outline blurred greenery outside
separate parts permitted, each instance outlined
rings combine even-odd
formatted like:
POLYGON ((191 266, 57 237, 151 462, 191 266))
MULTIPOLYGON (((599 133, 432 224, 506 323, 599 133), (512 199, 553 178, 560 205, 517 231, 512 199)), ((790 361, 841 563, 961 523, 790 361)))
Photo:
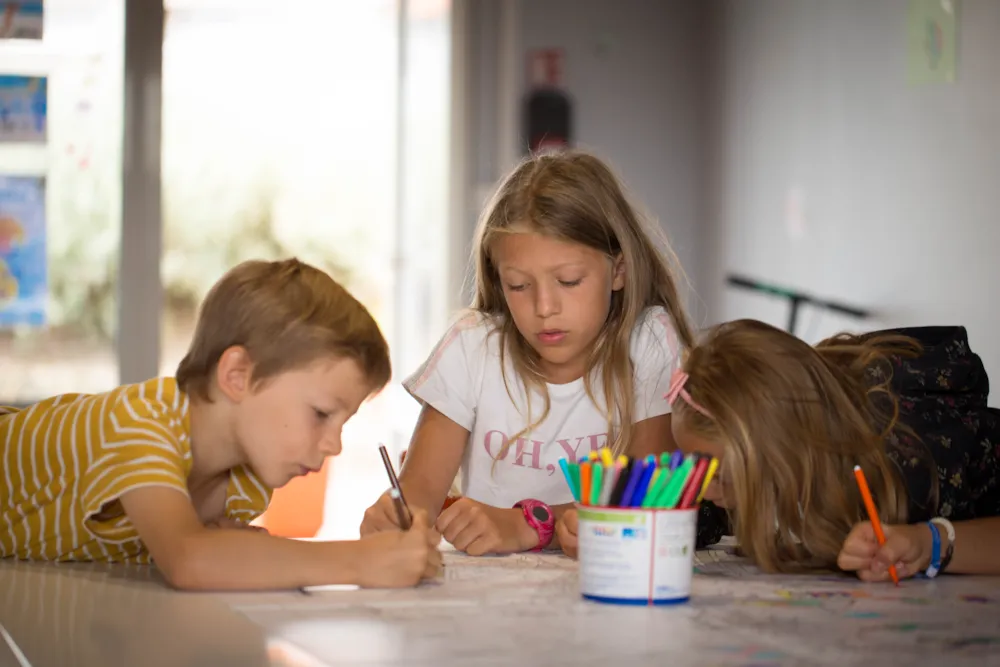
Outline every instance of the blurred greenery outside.
MULTIPOLYGON (((189 11, 168 14, 163 59, 162 165, 164 314, 161 372, 171 373, 189 340, 198 303, 212 284, 228 269, 244 259, 297 256, 330 272, 365 303, 388 332, 391 316, 396 48, 396 20, 393 2, 376 2, 353 12, 348 22, 290 20, 276 26, 274 14, 246 12, 224 22, 189 11), (262 41, 281 47, 273 51, 259 48, 262 41)), ((0 402, 27 401, 66 391, 100 391, 116 385, 115 350, 121 212, 122 35, 112 16, 74 26, 69 12, 59 22, 61 1, 51 3, 47 40, 92 30, 84 54, 56 57, 49 68, 49 141, 45 151, 50 302, 47 327, 0 330, 0 402), (45 368, 61 362, 58 379, 45 368), (90 362, 73 372, 70 360, 90 362)), ((11 56, 0 61, 8 71, 19 60, 11 56)), ((439 127, 440 119, 423 119, 439 127)))

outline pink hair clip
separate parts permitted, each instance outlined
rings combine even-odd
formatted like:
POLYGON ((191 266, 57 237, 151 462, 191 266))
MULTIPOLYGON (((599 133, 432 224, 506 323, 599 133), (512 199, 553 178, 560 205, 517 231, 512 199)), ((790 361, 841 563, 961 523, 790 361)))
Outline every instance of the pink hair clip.
POLYGON ((694 401, 684 387, 689 378, 688 374, 682 370, 678 369, 672 376, 670 386, 664 397, 671 406, 676 402, 678 398, 682 398, 689 406, 705 416, 711 419, 710 413, 703 407, 694 401))

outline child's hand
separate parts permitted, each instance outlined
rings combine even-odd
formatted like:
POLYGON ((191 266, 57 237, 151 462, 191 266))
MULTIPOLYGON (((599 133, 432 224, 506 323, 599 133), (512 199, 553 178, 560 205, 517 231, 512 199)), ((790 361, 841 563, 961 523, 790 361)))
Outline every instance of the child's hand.
POLYGON ((463 551, 475 557, 489 553, 512 553, 530 550, 538 544, 538 534, 525 520, 521 508, 508 509, 496 508, 463 497, 457 500, 441 513, 436 522, 436 526, 446 540, 458 550, 463 551))
POLYGON ((565 511, 556 524, 555 530, 560 545, 564 553, 571 558, 577 558, 578 552, 578 515, 575 509, 565 511))
POLYGON ((441 555, 437 548, 441 537, 437 531, 429 526, 426 512, 417 509, 414 513, 412 527, 407 531, 383 531, 362 538, 359 543, 363 550, 359 565, 358 585, 367 588, 395 588, 416 586, 423 578, 434 578, 441 566, 441 555))
POLYGON ((400 527, 395 505, 387 489, 374 504, 365 511, 362 523, 360 527, 360 533, 362 537, 375 533, 385 531, 398 531, 400 527))
POLYGON ((866 521, 854 526, 845 540, 838 558, 837 564, 843 571, 855 571, 860 579, 867 581, 884 581, 890 578, 888 567, 894 563, 899 578, 910 577, 926 569, 930 563, 932 547, 932 537, 929 527, 923 524, 909 525, 883 525, 886 542, 880 548, 871 523, 866 521))

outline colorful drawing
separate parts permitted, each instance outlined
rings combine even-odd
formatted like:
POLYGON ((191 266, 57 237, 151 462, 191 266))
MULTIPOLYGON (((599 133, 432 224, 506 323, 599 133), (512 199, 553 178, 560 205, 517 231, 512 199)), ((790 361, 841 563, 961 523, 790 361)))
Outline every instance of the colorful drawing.
POLYGON ((45 181, 39 177, 0 177, 0 328, 18 325, 40 326, 44 324, 47 295, 47 268, 45 226, 45 181))
POLYGON ((0 0, 0 39, 42 39, 44 27, 43 14, 43 4, 41 0, 31 1, 0 0))
POLYGON ((47 134, 47 78, 11 75, 0 75, 0 142, 19 143, 45 143, 47 134))

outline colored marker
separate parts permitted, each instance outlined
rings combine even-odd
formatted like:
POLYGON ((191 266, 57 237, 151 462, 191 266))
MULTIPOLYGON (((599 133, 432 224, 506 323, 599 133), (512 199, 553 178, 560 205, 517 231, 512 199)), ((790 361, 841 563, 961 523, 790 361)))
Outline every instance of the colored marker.
POLYGON ((603 481, 604 467, 601 462, 596 461, 592 464, 591 483, 591 487, 589 495, 589 501, 591 505, 596 506, 600 505, 600 497, 603 487, 603 481))
MULTIPOLYGON (((870 492, 865 476, 860 466, 854 465, 854 474, 875 534, 880 546, 884 545, 885 541, 885 537, 875 504, 870 492)), ((891 578, 897 587, 899 584, 898 574, 894 564, 890 564, 889 571, 891 578)))
POLYGON ((644 471, 645 463, 640 460, 632 460, 632 468, 628 481, 619 503, 618 507, 630 507, 638 485, 644 471))
POLYGON ((581 490, 580 487, 580 466, 576 463, 568 462, 567 464, 573 485, 573 490, 578 502, 582 499, 580 495, 581 490))
POLYGON ((580 478, 581 482, 580 487, 580 502, 584 505, 589 504, 591 481, 591 464, 588 460, 579 465, 580 471, 580 478))
POLYGON ((632 460, 628 460, 625 464, 618 475, 615 485, 608 502, 609 506, 616 507, 622 506, 622 499, 632 471, 634 464, 632 460))
POLYGON ((576 465, 567 463, 566 459, 559 459, 559 465, 565 478, 568 486, 573 496, 575 501, 579 502, 580 498, 578 484, 574 479, 570 469, 570 465, 576 465))
POLYGON ((713 478, 719 466, 719 460, 713 456, 710 462, 704 479, 702 483, 701 488, 696 500, 696 503, 700 503, 704 496, 708 486, 713 478))
POLYGON ((694 466, 694 457, 688 457, 673 473, 669 483, 664 489, 660 497, 657 499, 656 506, 668 509, 674 509, 687 482, 690 473, 694 466))
POLYGON ((671 471, 675 471, 684 461, 684 457, 683 453, 679 450, 675 450, 672 454, 670 460, 670 467, 671 471))
POLYGON ((688 482, 682 494, 680 502, 680 508, 684 509, 693 507, 701 487, 701 481, 707 470, 709 463, 708 458, 703 457, 699 457, 688 482))
POLYGON ((649 480, 649 484, 646 485, 646 494, 642 498, 642 507, 652 507, 652 503, 656 496, 653 495, 657 484, 664 474, 670 475, 670 471, 660 467, 661 466, 657 466, 653 469, 653 473, 649 480))
POLYGON ((611 451, 608 447, 604 447, 599 451, 600 458, 603 464, 606 469, 610 469, 614 464, 614 459, 612 455, 611 451))
POLYGON ((651 456, 646 459, 653 459, 652 461, 648 460, 644 463, 642 476, 637 485, 630 502, 630 507, 641 507, 649 488, 649 482, 656 467, 655 458, 651 456))
POLYGON ((674 474, 669 468, 662 468, 659 476, 655 483, 651 484, 649 491, 644 501, 649 503, 645 506, 657 508, 658 506, 657 502, 664 489, 669 483, 674 474))
POLYGON ((622 466, 620 462, 616 462, 612 467, 606 469, 604 475, 604 479, 599 500, 599 506, 609 506, 611 495, 622 470, 622 466))

